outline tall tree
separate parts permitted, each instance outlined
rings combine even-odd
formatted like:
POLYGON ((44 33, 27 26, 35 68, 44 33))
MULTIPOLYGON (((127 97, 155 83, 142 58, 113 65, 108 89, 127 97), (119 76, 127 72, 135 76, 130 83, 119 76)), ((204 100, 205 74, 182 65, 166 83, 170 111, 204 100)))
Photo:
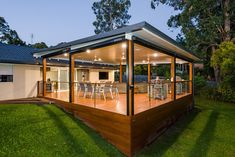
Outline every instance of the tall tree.
MULTIPOLYGON (((167 5, 172 7, 179 13, 171 17, 168 21, 168 26, 174 28, 181 28, 181 33, 177 35, 177 40, 185 44, 186 47, 198 53, 204 60, 207 65, 211 65, 207 63, 210 62, 211 56, 216 50, 218 47, 218 45, 224 41, 234 40, 235 34, 235 1, 229 0, 151 0, 151 6, 154 10, 160 4, 167 5)), ((216 81, 220 83, 220 70, 218 65, 214 65, 214 73, 216 81)))
POLYGON ((45 42, 39 42, 31 45, 27 45, 38 49, 48 48, 48 47, 45 42))
POLYGON ((96 19, 93 23, 93 24, 95 27, 95 33, 98 34, 104 32, 110 31, 116 29, 116 28, 120 28, 126 25, 131 17, 132 16, 128 14, 129 7, 130 9, 131 4, 130 0, 101 0, 97 2, 94 2, 92 8, 92 9, 95 15, 96 15, 96 19))
POLYGON ((26 45, 25 42, 22 41, 19 37, 16 31, 11 29, 10 28, 10 27, 3 17, 0 17, 0 42, 7 43, 7 44, 22 45, 26 45))

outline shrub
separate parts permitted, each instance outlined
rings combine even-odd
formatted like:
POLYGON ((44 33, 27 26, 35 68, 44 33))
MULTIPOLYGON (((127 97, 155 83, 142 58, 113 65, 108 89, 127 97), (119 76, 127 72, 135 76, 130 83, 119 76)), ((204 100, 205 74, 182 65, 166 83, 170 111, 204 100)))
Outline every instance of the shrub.
POLYGON ((203 76, 197 75, 194 77, 194 82, 195 94, 199 94, 202 88, 206 86, 206 81, 203 76))
POLYGON ((200 96, 205 97, 209 99, 222 101, 235 103, 235 90, 230 86, 221 85, 217 87, 215 86, 210 86, 208 85, 204 87, 200 90, 200 96))
POLYGON ((218 87, 212 86, 205 86, 201 91, 200 96, 204 97, 208 99, 215 100, 221 100, 221 93, 218 92, 218 87))
POLYGON ((218 99, 220 100, 228 102, 234 102, 235 104, 235 90, 232 88, 234 87, 227 84, 222 83, 219 87, 218 90, 217 90, 221 97, 218 99))

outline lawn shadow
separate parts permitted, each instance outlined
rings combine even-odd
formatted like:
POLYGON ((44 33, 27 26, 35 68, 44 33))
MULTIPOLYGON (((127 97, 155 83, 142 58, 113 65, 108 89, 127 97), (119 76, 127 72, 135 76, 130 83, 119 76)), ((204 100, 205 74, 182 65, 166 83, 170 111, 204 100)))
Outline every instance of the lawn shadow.
POLYGON ((197 139, 194 146, 189 155, 190 156, 196 156, 200 157, 203 156, 207 156, 207 152, 209 147, 210 147, 210 143, 213 138, 216 125, 217 119, 219 115, 219 113, 214 111, 212 111, 204 128, 200 135, 197 139))
MULTIPOLYGON (((71 120, 81 129, 89 136, 96 145, 98 147, 99 147, 106 156, 117 156, 117 154, 120 154, 121 157, 123 155, 116 149, 112 146, 108 144, 105 140, 103 140, 101 136, 84 124, 83 123, 83 122, 77 119, 70 114, 61 109, 61 111, 65 113, 67 117, 65 118, 69 118, 71 120), (112 148, 114 149, 111 149, 112 148)), ((55 122, 56 126, 60 129, 62 134, 65 136, 66 140, 69 140, 73 142, 74 144, 72 148, 76 153, 80 155, 83 154, 87 153, 82 150, 82 146, 71 133, 65 125, 63 121, 59 118, 57 114, 56 114, 49 108, 45 106, 41 106, 42 108, 46 110, 49 115, 55 122)))
POLYGON ((152 144, 145 148, 136 155, 137 156, 163 156, 168 149, 175 143, 182 133, 190 124, 197 116, 201 111, 200 109, 195 107, 194 110, 193 110, 187 114, 184 115, 174 124, 161 136, 154 142, 152 144))
POLYGON ((68 115, 71 120, 73 121, 91 138, 96 145, 96 146, 100 148, 100 150, 103 150, 101 151, 107 155, 105 156, 124 156, 122 152, 121 152, 116 148, 105 140, 102 136, 92 129, 85 124, 84 123, 83 121, 74 117, 70 115, 68 115))
POLYGON ((82 150, 82 145, 78 143, 78 142, 75 137, 71 134, 70 130, 66 127, 64 123, 57 114, 52 111, 51 109, 46 106, 42 105, 44 106, 39 106, 42 107, 44 109, 51 119, 53 119, 55 125, 56 125, 60 132, 64 137, 66 141, 71 141, 69 142, 74 144, 72 144, 66 145, 72 148, 70 149, 75 152, 75 153, 79 155, 80 154, 85 154, 84 150, 82 150))

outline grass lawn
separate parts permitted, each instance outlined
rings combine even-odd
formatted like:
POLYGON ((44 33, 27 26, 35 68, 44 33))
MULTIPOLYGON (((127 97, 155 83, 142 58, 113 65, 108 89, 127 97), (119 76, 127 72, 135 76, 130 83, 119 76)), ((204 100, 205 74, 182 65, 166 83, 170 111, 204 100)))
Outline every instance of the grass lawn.
MULTIPOLYGON (((47 105, 41 106, 25 104, 26 105, 0 105, 0 157, 4 156, 15 157, 19 156, 26 157, 38 157, 36 156, 44 157, 59 156, 63 157, 82 156, 103 156, 123 156, 119 151, 109 144, 93 131, 77 120, 69 116, 59 109, 51 105, 47 105)), ((137 156, 170 156, 174 157, 181 156, 210 156, 217 157, 226 156, 231 157, 235 156, 235 104, 230 104, 206 100, 201 98, 196 98, 197 109, 188 115, 183 117, 162 136, 155 142, 138 153, 137 156)))
POLYGON ((0 105, 0 157, 6 156, 11 157, 57 157, 69 157, 80 156, 84 157, 88 156, 92 157, 101 156, 99 157, 112 156, 120 156, 122 155, 119 151, 109 144, 93 131, 87 127, 79 121, 66 114, 61 110, 54 106, 50 105, 46 105, 42 106, 25 104, 27 105, 0 105))
POLYGON ((201 98, 196 97, 196 109, 191 113, 183 117, 162 136, 150 146, 144 149, 137 156, 155 156, 178 157, 183 157, 187 156, 192 157, 201 157, 205 156, 216 157, 235 157, 235 104, 232 104, 208 100, 201 98))

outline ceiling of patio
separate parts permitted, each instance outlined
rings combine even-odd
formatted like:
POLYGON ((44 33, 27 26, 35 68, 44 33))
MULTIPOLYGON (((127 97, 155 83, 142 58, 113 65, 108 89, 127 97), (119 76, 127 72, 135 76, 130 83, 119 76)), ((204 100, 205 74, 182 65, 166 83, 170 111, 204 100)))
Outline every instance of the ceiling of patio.
MULTIPOLYGON (((91 50, 86 50, 85 52, 81 52, 74 55, 76 61, 83 62, 95 63, 100 64, 108 64, 117 65, 121 64, 119 63, 126 64, 126 46, 125 42, 121 43, 120 43, 104 47, 91 50)), ((154 64, 170 64, 171 62, 171 56, 165 54, 160 52, 143 46, 138 44, 134 44, 134 64, 149 64, 147 63, 154 64)), ((68 60, 68 54, 62 54, 51 58, 64 59, 68 60)), ((184 63, 185 61, 178 59, 175 61, 179 63, 184 63)))

